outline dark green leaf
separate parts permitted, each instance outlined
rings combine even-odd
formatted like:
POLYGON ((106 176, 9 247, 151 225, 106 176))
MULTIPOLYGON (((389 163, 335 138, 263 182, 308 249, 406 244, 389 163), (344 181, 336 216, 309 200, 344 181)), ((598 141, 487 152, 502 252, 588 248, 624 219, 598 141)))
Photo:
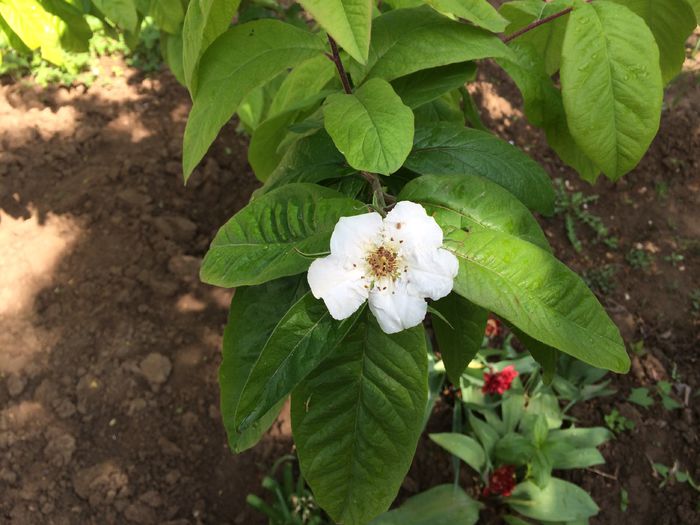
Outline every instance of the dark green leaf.
POLYGON ((328 97, 324 105, 324 125, 339 151, 344 155, 350 166, 358 170, 389 175, 400 168, 411 150, 414 132, 414 116, 412 111, 404 104, 388 82, 378 78, 370 80, 351 94, 336 94, 328 97))
POLYGON ((331 233, 340 217, 354 215, 367 211, 362 203, 345 197, 333 190, 310 184, 292 184, 257 198, 236 214, 220 229, 204 259, 200 276, 204 282, 225 287, 233 287, 259 284, 274 279, 303 272, 307 269, 311 261, 305 254, 314 254, 328 250, 331 233))
POLYGON ((579 277, 548 252, 518 238, 494 231, 470 233, 455 230, 446 236, 445 245, 460 259, 460 269, 454 285, 455 292, 506 319, 535 339, 560 350, 594 366, 624 373, 629 369, 630 362, 618 330, 596 298, 579 277))
POLYGON ((476 65, 472 62, 463 62, 419 71, 396 79, 391 82, 394 89, 406 105, 414 109, 434 100, 451 91, 462 86, 466 83, 475 79, 476 73, 476 65))
POLYGON ((421 174, 442 175, 452 175, 467 174, 482 176, 502 186, 515 196, 529 208, 550 216, 554 209, 554 191, 548 175, 540 166, 517 148, 487 133, 468 128, 452 123, 444 123, 433 126, 416 129, 413 149, 406 162, 406 167, 421 174))
POLYGON ((543 382, 548 385, 552 383, 554 376, 556 372, 558 353, 556 349, 541 342, 529 336, 517 327, 511 326, 510 328, 516 336, 542 368, 543 374, 543 382))
POLYGON ((252 91, 270 81, 289 68, 317 55, 325 50, 325 41, 319 36, 278 20, 260 20, 237 26, 225 32, 212 43, 201 58, 196 78, 197 86, 185 132, 183 151, 183 169, 186 180, 204 155, 222 127, 232 116, 245 97, 252 91))
POLYGON ((335 321, 322 301, 316 300, 310 291, 286 312, 265 342, 242 387, 236 418, 239 430, 245 430, 258 421, 267 411, 286 398, 299 383, 331 354, 341 342, 355 323, 362 309, 344 321, 335 321))
POLYGON ((658 51, 651 32, 644 21, 625 7, 608 2, 595 2, 591 4, 577 1, 575 10, 570 15, 563 46, 561 77, 563 99, 570 131, 580 148, 612 180, 616 180, 634 168, 647 150, 659 127, 663 90, 658 51))
POLYGON ((365 315, 356 325, 334 354, 292 393, 292 426, 302 472, 313 491, 316 501, 335 521, 348 525, 363 525, 388 508, 395 497, 408 470, 421 432, 427 397, 427 355, 424 330, 421 326, 392 335, 384 334, 372 315, 365 315))
POLYGON ((231 449, 236 452, 240 452, 254 445, 276 418, 281 405, 272 409, 252 427, 243 432, 237 431, 236 416, 243 386, 266 341, 281 318, 305 291, 305 279, 300 276, 272 281, 259 286, 239 288, 236 292, 232 302, 228 320, 223 339, 223 359, 219 372, 219 383, 221 391, 221 411, 231 449))
POLYGON ((549 250, 549 244, 539 225, 527 208, 510 193, 497 184, 479 176, 464 174, 458 175, 425 175, 417 178, 407 184, 399 195, 399 200, 408 200, 422 204, 444 230, 461 229, 468 231, 486 231, 493 230, 515 236, 549 250))
POLYGON ((472 303, 455 293, 452 293, 442 299, 433 303, 433 307, 446 319, 443 320, 436 316, 432 316, 432 323, 446 371, 451 381, 455 384, 459 384, 459 379, 464 370, 480 348, 483 339, 488 312, 472 303))
POLYGON ((378 77, 389 81, 418 71, 435 67, 482 58, 508 56, 510 52, 497 36, 476 27, 454 21, 425 6, 419 8, 394 10, 380 16, 374 20, 368 62, 366 67, 358 67, 353 78, 359 83, 367 78, 378 77))

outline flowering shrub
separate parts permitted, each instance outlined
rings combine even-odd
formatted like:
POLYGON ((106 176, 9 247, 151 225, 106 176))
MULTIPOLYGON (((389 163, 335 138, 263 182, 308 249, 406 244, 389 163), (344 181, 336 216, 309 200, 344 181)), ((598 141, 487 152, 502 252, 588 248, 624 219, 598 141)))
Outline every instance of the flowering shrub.
MULTIPOLYGON (((220 380, 223 418, 232 450, 239 452, 256 444, 291 395, 292 428, 302 471, 319 505, 338 523, 364 525, 390 506, 410 465, 428 406, 429 355, 439 350, 448 376, 456 384, 479 348, 490 311, 503 319, 542 366, 545 380, 552 380, 560 352, 603 369, 624 373, 631 366, 618 330, 583 281, 555 257, 533 213, 553 214, 555 195, 549 175, 522 151, 485 130, 466 85, 475 78, 479 60, 492 59, 515 81, 523 96, 527 120, 543 130, 552 149, 588 182, 602 174, 615 181, 637 166, 658 129, 664 85, 682 68, 685 38, 695 29, 697 1, 669 0, 664 10, 636 0, 516 0, 495 9, 485 0, 298 0, 308 16, 271 0, 243 2, 236 0, 96 1, 1 0, 0 26, 14 46, 37 49, 49 60, 89 37, 84 21, 87 12, 133 36, 146 13, 163 29, 162 47, 172 71, 189 90, 193 103, 184 136, 182 167, 187 181, 221 130, 235 115, 251 135, 248 159, 261 184, 250 203, 221 227, 202 263, 201 279, 214 285, 236 289, 225 334, 220 380), (429 314, 434 340, 420 322, 429 314)), ((467 408, 501 423, 497 434, 485 430, 472 450, 483 457, 476 470, 491 472, 491 457, 516 466, 519 483, 508 500, 511 508, 539 520, 538 506, 558 497, 578 498, 587 516, 594 506, 559 479, 543 484, 554 466, 570 457, 555 451, 580 445, 576 433, 557 429, 556 397, 544 386, 524 403, 502 373, 494 389, 513 400, 499 416, 478 387, 461 390, 467 408)), ((486 429, 485 419, 470 413, 472 428, 486 429)), ((579 518, 559 515, 553 522, 579 518)))

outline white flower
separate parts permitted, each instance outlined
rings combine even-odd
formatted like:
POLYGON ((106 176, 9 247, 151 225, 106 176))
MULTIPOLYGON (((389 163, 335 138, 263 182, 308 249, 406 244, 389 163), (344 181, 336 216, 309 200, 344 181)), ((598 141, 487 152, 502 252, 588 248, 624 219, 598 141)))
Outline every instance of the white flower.
POLYGON ((420 324, 428 311, 425 298, 438 300, 451 292, 458 269, 458 260, 453 254, 442 248, 443 232, 434 219, 428 215, 422 205, 402 200, 383 218, 376 212, 350 217, 342 217, 336 225, 330 241, 331 254, 312 263, 308 272, 308 281, 314 297, 323 299, 332 317, 338 320, 348 318, 368 299, 370 309, 384 332, 391 334, 420 324))

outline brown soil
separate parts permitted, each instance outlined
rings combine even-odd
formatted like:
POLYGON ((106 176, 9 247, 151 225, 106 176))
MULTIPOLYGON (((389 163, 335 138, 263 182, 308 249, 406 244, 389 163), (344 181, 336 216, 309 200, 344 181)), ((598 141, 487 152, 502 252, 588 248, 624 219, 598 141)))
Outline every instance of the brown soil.
MULTIPOLYGON (((291 450, 288 420, 285 416, 254 450, 235 457, 228 451, 218 409, 217 369, 222 330, 231 293, 198 283, 197 265, 217 227, 247 202, 256 182, 245 160, 245 140, 229 125, 186 189, 180 175, 181 138, 189 105, 188 95, 167 73, 148 80, 123 66, 127 76, 104 78, 89 89, 41 89, 21 82, 0 86, 0 522, 16 524, 166 523, 184 524, 266 523, 245 505, 246 494, 260 491, 259 481, 277 457, 291 450)), ((573 474, 572 479, 590 491, 603 510, 593 524, 699 523, 698 496, 686 483, 660 488, 649 461, 679 465, 700 480, 697 390, 700 386, 697 351, 700 344, 698 312, 692 311, 690 293, 700 288, 699 247, 700 149, 700 85, 692 73, 677 81, 667 97, 661 132, 641 166, 621 182, 584 185, 547 150, 541 135, 521 118, 518 93, 495 68, 488 68, 475 88, 484 105, 487 124, 502 137, 515 141, 545 165, 551 174, 600 199, 590 206, 620 240, 620 247, 613 251, 580 226, 584 249, 579 255, 567 241, 561 216, 542 221, 559 256, 579 272, 614 264, 614 289, 601 297, 629 341, 644 340, 645 356, 636 357, 632 374, 614 379, 617 396, 583 405, 576 414, 584 424, 603 424, 603 415, 615 407, 637 424, 603 449, 609 463, 597 470, 573 474), (675 383, 688 385, 692 392, 686 407, 678 410, 643 409, 624 401, 631 387, 652 384, 675 371, 675 383), (653 264, 646 270, 631 269, 624 255, 638 243, 653 254, 653 264), (629 492, 629 509, 620 511, 620 489, 629 492), (674 265, 663 258, 674 253, 685 257, 674 265)), ((426 439, 401 492, 404 497, 450 479, 449 460, 426 439)), ((449 411, 439 406, 430 428, 449 429, 449 411)))

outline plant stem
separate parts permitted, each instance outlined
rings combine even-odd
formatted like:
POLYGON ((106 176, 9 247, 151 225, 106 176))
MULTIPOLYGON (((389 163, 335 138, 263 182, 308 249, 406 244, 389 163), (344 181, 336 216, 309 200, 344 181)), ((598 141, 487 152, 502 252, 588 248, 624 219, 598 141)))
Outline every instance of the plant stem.
POLYGON ((334 62, 338 71, 340 79, 343 85, 346 94, 352 94, 352 88, 350 84, 349 78, 342 63, 337 45, 334 39, 328 34, 328 40, 332 51, 332 55, 328 55, 330 59, 334 62))
POLYGON ((382 211, 386 209, 386 204, 385 195, 381 185, 381 182, 378 176, 369 172, 361 171, 360 174, 370 184, 378 206, 382 211))
POLYGON ((566 15, 574 9, 571 7, 563 10, 559 12, 539 20, 535 21, 521 29, 508 36, 503 38, 503 42, 507 43, 520 36, 544 24, 566 15))

